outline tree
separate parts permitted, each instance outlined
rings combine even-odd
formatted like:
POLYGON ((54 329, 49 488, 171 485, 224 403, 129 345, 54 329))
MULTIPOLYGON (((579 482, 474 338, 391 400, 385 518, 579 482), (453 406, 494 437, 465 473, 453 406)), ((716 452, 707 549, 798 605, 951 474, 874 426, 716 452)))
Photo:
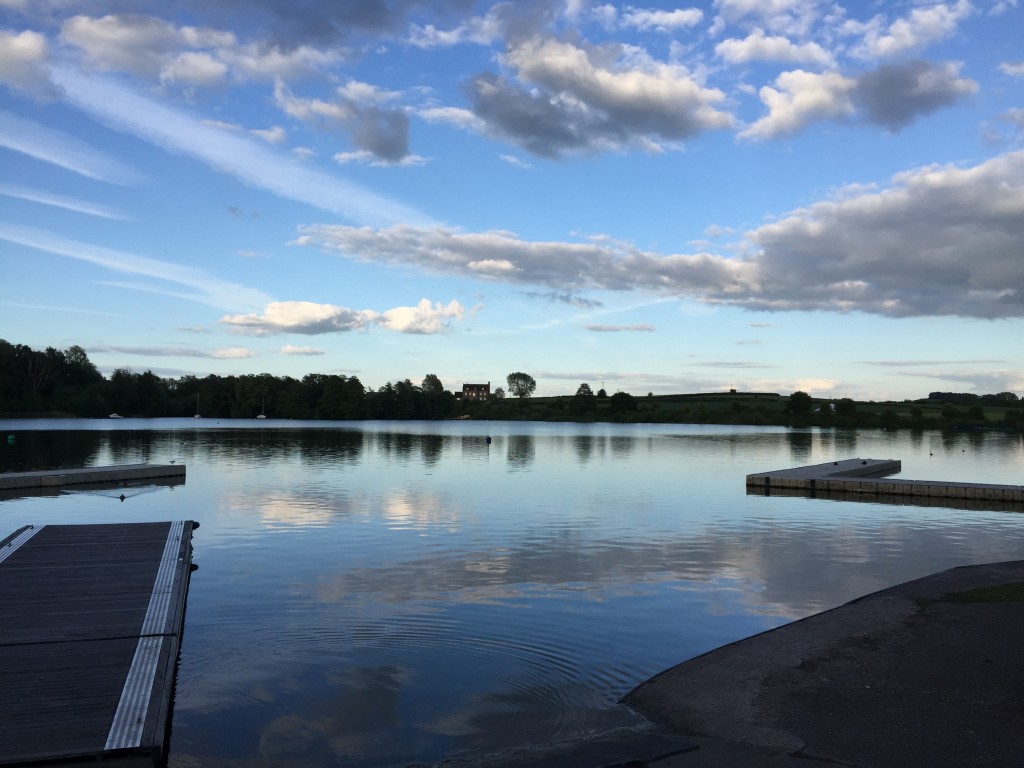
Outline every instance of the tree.
POLYGON ((444 387, 441 381, 437 375, 431 373, 426 375, 421 384, 421 390, 427 394, 439 394, 444 392, 444 387))
POLYGON ((801 391, 796 391, 790 397, 787 408, 790 413, 794 415, 800 415, 810 413, 812 406, 812 399, 808 393, 801 391))
POLYGON ((577 390, 575 395, 572 400, 570 410, 574 415, 579 416, 591 412, 595 410, 595 397, 588 383, 582 383, 577 390))
POLYGON ((835 402, 834 408, 835 414, 845 417, 850 417, 856 414, 857 410, 855 401, 849 398, 841 398, 835 402))
POLYGON ((599 389, 596 396, 599 398, 607 398, 607 394, 606 389, 602 388, 600 389, 599 389))
POLYGON ((492 394, 495 399, 505 399, 505 390, 499 386, 494 391, 492 394))
POLYGON ((514 372, 509 374, 506 378, 509 393, 514 396, 520 398, 526 398, 533 394, 536 388, 536 383, 533 377, 523 372, 514 372))
POLYGON ((630 394, 622 391, 618 391, 609 398, 609 410, 613 413, 620 413, 633 412, 637 410, 636 398, 630 394))

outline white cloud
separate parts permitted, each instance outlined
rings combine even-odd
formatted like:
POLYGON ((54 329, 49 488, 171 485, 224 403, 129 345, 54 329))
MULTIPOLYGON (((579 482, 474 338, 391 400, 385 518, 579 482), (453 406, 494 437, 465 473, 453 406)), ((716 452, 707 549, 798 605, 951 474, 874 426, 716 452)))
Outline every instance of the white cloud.
POLYGON ((832 55, 814 41, 797 44, 782 36, 766 36, 763 30, 755 29, 743 40, 732 38, 723 41, 715 46, 715 53, 726 62, 732 64, 743 64, 753 61, 783 62, 787 63, 816 65, 826 67, 832 65, 832 55))
POLYGON ((482 259, 468 262, 466 265, 470 271, 480 274, 486 274, 499 275, 514 272, 518 269, 512 262, 506 259, 482 259))
POLYGON ((440 30, 432 24, 420 25, 413 25, 410 30, 407 42, 416 47, 427 49, 449 47, 467 42, 482 45, 489 45, 502 36, 503 28, 497 8, 492 8, 484 17, 471 17, 452 30, 440 30))
POLYGON ((63 22, 61 34, 63 41, 78 48, 89 65, 99 70, 123 72, 150 77, 158 77, 162 69, 184 43, 183 36, 173 24, 158 18, 138 15, 126 16, 112 14, 97 18, 81 15, 72 17, 63 22))
POLYGON ((397 98, 397 94, 380 90, 368 84, 351 81, 336 90, 336 98, 330 101, 297 97, 278 80, 274 93, 276 103, 288 116, 311 123, 327 130, 343 130, 358 150, 370 152, 385 163, 399 164, 409 156, 408 142, 409 120, 407 113, 401 108, 386 108, 381 105, 397 98))
POLYGON ((423 299, 414 307, 398 307, 383 312, 377 322, 384 327, 397 332, 417 334, 436 334, 450 330, 452 320, 461 320, 464 314, 464 308, 454 299, 445 306, 439 302, 432 304, 428 299, 423 299))
POLYGON ((727 291, 730 285, 742 279, 743 264, 704 254, 660 256, 617 242, 529 242, 508 231, 465 233, 446 226, 420 227, 397 225, 384 229, 315 225, 302 227, 296 244, 316 246, 350 258, 393 265, 413 265, 432 273, 447 274, 508 283, 548 286, 572 293, 583 289, 630 290, 727 291))
POLYGON ((817 73, 795 70, 780 74, 775 82, 775 88, 766 85, 760 89, 760 98, 769 110, 769 114, 739 132, 739 138, 767 139, 795 133, 813 121, 829 118, 851 116, 855 110, 850 96, 857 82, 836 72, 817 73))
POLYGON ((221 317, 221 322, 242 332, 257 335, 288 333, 316 335, 365 329, 377 325, 400 333, 431 334, 449 331, 453 320, 462 319, 464 308, 455 299, 446 306, 423 299, 414 307, 398 307, 381 312, 370 310, 355 310, 334 305, 302 301, 281 301, 268 303, 262 312, 221 317))
POLYGON ((424 165, 428 160, 424 157, 409 153, 399 160, 394 162, 385 161, 373 153, 367 150, 357 150, 357 151, 337 153, 332 157, 339 165, 355 164, 377 166, 399 166, 403 167, 424 165))
MULTIPOLYGON (((376 223, 391 221, 425 221, 428 217, 404 205, 382 197, 360 186, 312 168, 288 156, 274 153, 262 144, 204 124, 187 113, 167 107, 108 80, 86 76, 66 68, 54 68, 54 79, 64 87, 71 103, 114 129, 136 136, 174 152, 196 157, 218 171, 228 173, 253 186, 270 191, 284 198, 303 202, 352 220, 376 223)), ((0 119, 0 137, 3 133, 3 123, 0 119)))
POLYGON ((264 335, 274 333, 295 333, 312 335, 325 333, 349 331, 365 327, 374 321, 375 313, 364 311, 358 311, 333 305, 301 301, 269 302, 261 313, 251 313, 243 315, 230 315, 221 318, 221 322, 257 335, 264 335))
POLYGON ((820 7, 822 3, 818 0, 715 0, 713 5, 718 15, 712 28, 712 33, 717 33, 727 25, 732 24, 745 23, 752 18, 759 25, 773 32, 788 35, 805 36, 821 15, 820 7))
POLYGON ((464 88, 476 117, 485 122, 487 132, 511 140, 537 156, 556 157, 569 153, 580 153, 637 147, 649 151, 660 151, 666 144, 693 137, 704 131, 732 127, 733 116, 715 107, 726 99, 720 90, 702 87, 683 65, 655 61, 640 48, 621 46, 604 50, 548 38, 534 37, 510 47, 504 62, 517 73, 518 83, 488 72, 471 79, 464 88))
POLYGON ((586 330, 594 332, 655 332, 655 326, 648 324, 620 325, 610 325, 592 324, 584 326, 586 330))
POLYGON ((856 311, 886 316, 951 316, 993 318, 1024 317, 1024 261, 1019 258, 1019 243, 1024 241, 1024 151, 1000 156, 974 167, 939 166, 916 169, 895 176, 888 187, 817 203, 747 233, 749 255, 738 259, 709 254, 658 254, 611 241, 582 243, 525 241, 507 231, 464 233, 444 226, 416 227, 398 225, 385 229, 326 226, 303 227, 297 244, 316 246, 349 258, 396 266, 415 266, 427 272, 515 284, 537 285, 571 293, 582 290, 637 291, 683 296, 762 311, 856 311), (479 270, 480 263, 501 262, 501 269, 479 270))
POLYGON ((283 127, 279 126, 273 126, 272 128, 266 129, 254 129, 250 132, 270 144, 279 144, 284 143, 287 139, 287 133, 283 127))
POLYGON ((236 346, 228 348, 216 349, 210 352, 210 357, 217 359, 246 359, 255 357, 257 353, 251 349, 236 346))
POLYGON ((232 75, 241 80, 290 81, 328 71, 336 65, 345 61, 349 55, 347 51, 340 49, 326 49, 304 45, 283 49, 277 46, 270 47, 256 44, 246 44, 218 49, 217 56, 230 66, 232 75))
POLYGON ((965 169, 949 165, 920 168, 897 175, 888 188, 835 201, 819 202, 748 234, 757 249, 758 292, 737 303, 755 309, 860 311, 889 316, 952 316, 994 318, 1024 317, 1024 262, 1019 257, 1019 244, 1024 236, 1024 152, 1016 152, 965 169))
POLYGON ((959 76, 961 63, 914 60, 885 66, 850 78, 833 71, 819 74, 798 70, 782 73, 775 81, 776 88, 763 86, 759 96, 770 111, 738 134, 741 139, 770 139, 795 133, 813 122, 824 120, 857 120, 883 126, 891 132, 898 131, 918 118, 953 104, 978 90, 978 83, 959 76))
POLYGON ((323 350, 310 346, 297 346, 288 344, 281 348, 280 353, 285 355, 294 356, 317 356, 325 354, 323 350))
POLYGON ((1024 76, 1024 61, 1014 61, 1012 62, 1004 62, 999 65, 999 70, 1005 74, 1014 77, 1019 77, 1024 76))
POLYGON ((427 122, 434 124, 448 124, 459 128, 481 132, 486 128, 486 122, 475 115, 471 110, 454 107, 430 107, 417 110, 416 114, 427 122))
POLYGON ((343 60, 347 55, 343 50, 315 48, 302 44, 283 49, 276 45, 240 43, 234 34, 210 28, 179 26, 160 18, 136 14, 110 14, 98 18, 81 15, 67 19, 62 26, 62 40, 80 50, 86 64, 100 71, 127 73, 146 78, 195 86, 216 85, 230 78, 241 81, 250 80, 294 79, 320 72, 343 60))
POLYGON ((889 58, 920 50, 929 45, 947 38, 955 32, 959 24, 974 11, 969 0, 958 0, 949 4, 939 3, 931 6, 914 8, 906 17, 897 20, 886 26, 883 18, 879 15, 863 25, 853 22, 847 24, 847 30, 859 32, 863 35, 862 41, 851 49, 850 55, 863 59, 889 58))
POLYGON ((0 82, 40 100, 49 100, 59 96, 59 90, 50 79, 48 70, 49 48, 46 38, 37 32, 26 30, 16 34, 0 30, 0 82))
POLYGON ((643 9, 627 6, 622 13, 622 26, 643 31, 652 31, 668 33, 681 29, 691 28, 699 24, 703 19, 703 13, 700 9, 694 8, 666 10, 650 9, 643 9))
POLYGON ((515 156, 507 154, 499 154, 500 159, 509 164, 519 168, 528 169, 532 167, 531 163, 526 162, 515 156))
POLYGON ((224 82, 228 71, 227 65, 204 52, 184 52, 176 56, 163 67, 160 72, 160 82, 165 83, 178 83, 208 87, 224 82))

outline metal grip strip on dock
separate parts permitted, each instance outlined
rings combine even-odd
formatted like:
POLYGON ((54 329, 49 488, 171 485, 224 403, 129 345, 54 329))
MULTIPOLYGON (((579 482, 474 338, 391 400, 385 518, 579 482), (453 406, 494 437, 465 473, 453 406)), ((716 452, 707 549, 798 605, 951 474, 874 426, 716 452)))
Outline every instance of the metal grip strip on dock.
POLYGON ((157 666, 164 637, 160 636, 149 636, 140 638, 113 722, 104 747, 105 750, 126 749, 140 746, 157 666))
POLYGON ((149 605, 142 627, 142 635, 151 635, 163 632, 169 611, 177 567, 177 559, 184 527, 184 521, 172 521, 158 571, 149 605))
POLYGON ((105 750, 133 748, 140 746, 151 694, 164 637, 156 633, 163 632, 170 606, 171 588, 173 584, 184 525, 184 521, 175 521, 170 524, 167 539, 155 581, 148 609, 143 623, 142 632, 105 745, 105 750))
POLYGON ((28 526, 19 534, 12 539, 6 546, 0 547, 0 562, 4 561, 16 551, 25 543, 46 526, 33 527, 35 526, 28 526))

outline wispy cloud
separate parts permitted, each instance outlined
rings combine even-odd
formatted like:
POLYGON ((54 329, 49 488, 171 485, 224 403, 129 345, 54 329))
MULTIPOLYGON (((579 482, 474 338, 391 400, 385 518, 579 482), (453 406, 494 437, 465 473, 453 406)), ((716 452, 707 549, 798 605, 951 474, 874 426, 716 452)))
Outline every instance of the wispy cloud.
POLYGON ((993 359, 975 359, 973 360, 891 360, 869 361, 860 361, 860 364, 883 367, 920 367, 937 366, 960 365, 988 365, 1004 363, 1006 361, 993 359))
POLYGON ((546 300, 555 303, 566 304, 574 307, 591 309, 603 306, 602 302, 575 295, 571 293, 551 292, 524 292, 524 295, 530 298, 546 300))
POLYGON ((269 191, 284 198, 308 204, 360 224, 380 226, 400 222, 430 223, 430 217, 406 205, 386 198, 356 184, 313 168, 288 155, 278 153, 262 142, 206 125, 202 120, 159 103, 107 79, 86 76, 67 67, 53 67, 53 80, 66 90, 69 102, 112 128, 138 137, 172 152, 186 154, 203 162, 216 170, 228 173, 249 185, 269 191))
POLYGON ((124 287, 163 292, 185 299, 224 309, 248 308, 265 305, 270 298, 263 292, 217 278, 204 270, 127 253, 104 247, 71 240, 45 230, 0 222, 0 240, 93 264, 117 272, 153 278, 188 288, 187 292, 173 292, 157 287, 128 284, 124 287))
POLYGON ((655 332, 655 326, 648 324, 616 325, 591 324, 584 326, 586 330, 596 332, 655 332))
POLYGON ((48 312, 57 312, 93 315, 111 317, 120 317, 118 313, 109 312, 98 310, 83 309, 65 306, 44 305, 1 301, 0 305, 16 308, 48 312))
POLYGON ((140 183, 145 177, 120 161, 68 134, 46 127, 26 118, 19 117, 7 112, 0 112, 0 147, 4 147, 97 181, 122 185, 132 185, 140 183))
POLYGON ((0 183, 0 195, 28 201, 107 219, 118 220, 127 220, 131 217, 118 210, 104 205, 53 194, 43 191, 17 185, 0 183))
POLYGON ((234 347, 204 350, 187 347, 159 346, 94 345, 86 348, 87 352, 96 354, 109 353, 128 355, 154 357, 182 357, 216 359, 248 359, 258 355, 254 350, 242 347, 234 347))

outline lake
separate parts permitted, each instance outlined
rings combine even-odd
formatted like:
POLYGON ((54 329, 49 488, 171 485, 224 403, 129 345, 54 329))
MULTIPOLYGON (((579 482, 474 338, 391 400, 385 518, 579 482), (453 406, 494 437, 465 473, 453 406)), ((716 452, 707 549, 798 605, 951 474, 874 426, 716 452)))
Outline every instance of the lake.
POLYGON ((694 655, 909 579, 958 565, 1024 558, 1024 519, 1020 514, 745 495, 747 473, 855 457, 901 459, 902 477, 1020 484, 1024 475, 1024 438, 1021 434, 799 430, 765 427, 467 422, 310 422, 305 421, 128 420, 0 421, 0 471, 172 460, 188 465, 185 485, 84 490, 0 501, 0 538, 22 525, 193 519, 202 524, 194 537, 194 559, 170 743, 170 766, 398 766, 582 736, 639 722, 615 702, 644 679, 694 655))

